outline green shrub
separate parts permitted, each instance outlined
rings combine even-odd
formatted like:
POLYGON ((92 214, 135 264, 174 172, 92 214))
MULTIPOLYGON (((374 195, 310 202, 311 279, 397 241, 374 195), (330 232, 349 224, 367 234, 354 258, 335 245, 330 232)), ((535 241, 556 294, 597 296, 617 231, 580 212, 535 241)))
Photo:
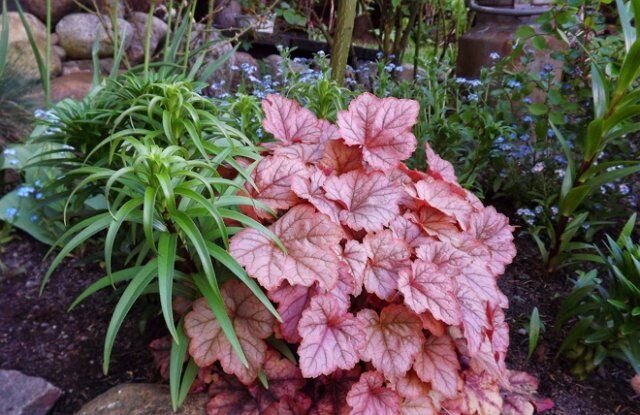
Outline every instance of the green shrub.
POLYGON ((640 373, 640 242, 634 240, 632 235, 636 220, 635 213, 629 220, 616 240, 607 235, 607 253, 601 253, 595 260, 602 263, 607 271, 600 276, 597 269, 579 273, 573 290, 562 304, 556 325, 559 330, 569 321, 573 321, 573 327, 562 344, 560 352, 574 362, 573 372, 576 376, 583 377, 610 358, 621 359, 631 364, 636 373, 640 373))

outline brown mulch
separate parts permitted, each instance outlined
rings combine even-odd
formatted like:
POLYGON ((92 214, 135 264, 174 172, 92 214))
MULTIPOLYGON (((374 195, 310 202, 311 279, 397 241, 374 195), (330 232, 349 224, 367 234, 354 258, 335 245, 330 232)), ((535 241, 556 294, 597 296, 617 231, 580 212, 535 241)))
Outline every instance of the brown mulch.
MULTIPOLYGON (((115 385, 124 382, 157 382, 158 378, 148 347, 149 342, 160 334, 161 321, 152 320, 147 331, 141 333, 138 320, 145 310, 138 308, 122 327, 114 351, 109 376, 103 375, 101 365, 103 339, 114 304, 114 298, 108 290, 92 297, 73 311, 67 312, 68 305, 89 284, 104 274, 99 267, 79 258, 66 261, 53 276, 43 295, 38 294, 40 280, 49 262, 43 259, 46 247, 21 234, 16 234, 16 238, 0 249, 0 260, 9 271, 0 276, 0 368, 20 370, 28 374, 43 377, 62 389, 65 393, 54 409, 53 414, 71 414, 87 401, 115 385)), ((571 286, 565 277, 545 281, 536 271, 541 269, 541 262, 534 247, 525 236, 518 239, 519 255, 499 282, 511 302, 507 315, 511 329, 511 351, 508 361, 512 369, 525 370, 536 375, 540 381, 540 393, 554 400, 556 407, 546 413, 550 415, 640 415, 640 398, 635 397, 628 383, 633 371, 627 366, 614 364, 593 374, 586 381, 578 381, 569 374, 569 365, 561 359, 553 360, 563 334, 553 332, 553 318, 560 301, 557 293, 566 292, 571 286), (537 351, 531 360, 527 360, 528 337, 521 329, 526 325, 534 305, 538 307, 547 327, 537 351)))

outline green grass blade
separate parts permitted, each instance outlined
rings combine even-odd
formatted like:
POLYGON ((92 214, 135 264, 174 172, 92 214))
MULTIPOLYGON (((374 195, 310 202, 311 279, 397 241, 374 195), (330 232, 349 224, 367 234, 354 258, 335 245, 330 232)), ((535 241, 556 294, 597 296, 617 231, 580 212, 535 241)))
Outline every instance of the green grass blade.
POLYGON ((157 270, 157 260, 152 260, 144 266, 140 273, 135 276, 124 291, 114 310, 105 338, 103 358, 103 371, 106 375, 108 372, 111 354, 116 336, 125 318, 141 294, 154 277, 157 270))
POLYGON ((132 267, 126 269, 114 272, 111 276, 104 276, 89 286, 77 297, 69 307, 68 311, 72 310, 79 304, 87 298, 95 293, 116 283, 132 279, 134 276, 139 274, 143 267, 132 267))
POLYGON ((132 211, 133 211, 143 204, 143 200, 140 198, 136 198, 128 201, 117 211, 108 229, 104 244, 104 250, 106 269, 107 275, 111 276, 112 272, 112 261, 113 247, 118 233, 123 223, 130 215, 132 211))
POLYGON ((176 234, 171 234, 164 232, 160 234, 158 245, 158 280, 160 301, 163 315, 168 329, 176 343, 179 343, 179 339, 174 322, 172 303, 172 294, 178 238, 176 234))

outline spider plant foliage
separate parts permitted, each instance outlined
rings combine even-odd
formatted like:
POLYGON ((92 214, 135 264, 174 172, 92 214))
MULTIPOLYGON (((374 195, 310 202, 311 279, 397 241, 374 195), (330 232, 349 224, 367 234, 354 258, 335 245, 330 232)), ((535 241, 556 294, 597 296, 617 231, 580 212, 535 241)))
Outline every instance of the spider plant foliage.
POLYGON ((170 376, 173 404, 178 406, 195 375, 193 363, 182 370, 186 354, 186 338, 171 305, 176 297, 192 300, 204 296, 226 336, 246 365, 246 359, 223 302, 219 287, 224 279, 235 278, 240 279, 273 314, 278 314, 259 287, 227 252, 229 237, 245 227, 253 228, 277 240, 269 230, 239 210, 242 205, 269 208, 237 193, 249 178, 249 172, 259 155, 249 138, 216 117, 214 104, 197 93, 197 88, 187 78, 179 77, 161 80, 152 76, 141 77, 130 74, 110 81, 93 97, 89 112, 94 118, 80 120, 73 108, 60 108, 57 127, 47 139, 58 140, 61 145, 56 161, 66 169, 56 186, 66 190, 65 220, 74 222, 53 246, 61 248, 45 276, 43 287, 63 258, 84 243, 97 241, 103 247, 106 275, 86 289, 74 303, 73 307, 98 290, 113 286, 122 290, 105 337, 104 370, 108 371, 110 356, 116 335, 125 317, 139 298, 146 295, 157 295, 166 325, 173 338, 170 376), (82 218, 75 209, 83 201, 101 198, 103 207, 92 216, 82 218))

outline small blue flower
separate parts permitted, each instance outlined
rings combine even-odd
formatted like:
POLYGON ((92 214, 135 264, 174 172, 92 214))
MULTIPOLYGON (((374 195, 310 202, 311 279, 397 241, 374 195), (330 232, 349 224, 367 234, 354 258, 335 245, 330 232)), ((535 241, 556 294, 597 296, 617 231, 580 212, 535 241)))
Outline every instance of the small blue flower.
POLYGON ((43 194, 39 192, 35 194, 34 197, 35 199, 39 200, 43 198, 43 194))
POLYGON ((522 121, 525 123, 531 123, 533 120, 531 116, 526 116, 524 117, 523 117, 522 121))
POLYGON ((5 209, 5 217, 7 220, 11 220, 15 219, 18 215, 18 209, 14 207, 9 207, 5 209))
POLYGON ((500 144, 504 142, 504 137, 500 136, 496 138, 495 141, 496 144, 500 144))
POLYGON ((472 93, 468 95, 467 98, 470 102, 476 102, 480 99, 479 98, 478 94, 472 93))
POLYGON ((18 152, 14 149, 8 148, 4 150, 3 153, 4 156, 15 156, 17 153, 18 152))
POLYGON ((538 173, 542 172, 545 168, 545 167, 544 163, 540 162, 539 162, 535 164, 531 170, 532 173, 538 173))
POLYGON ((457 77, 459 78, 456 78, 455 82, 458 84, 463 84, 467 82, 467 79, 462 77, 457 77))
POLYGON ((489 56, 491 60, 497 60, 501 58, 500 54, 496 52, 491 52, 489 56))
POLYGON ((30 217, 30 221, 34 223, 38 221, 39 219, 38 215, 34 214, 30 217))
POLYGON ((35 188, 34 188, 30 186, 22 186, 18 188, 16 194, 20 197, 29 197, 34 191, 35 193, 35 188))
POLYGON ((507 87, 513 89, 518 90, 522 88, 522 84, 521 83, 517 81, 512 79, 507 82, 507 87))
POLYGON ((482 85, 482 83, 481 81, 477 79, 472 79, 474 80, 469 80, 468 79, 467 84, 473 87, 477 87, 481 85, 482 85))
POLYGON ((625 184, 620 184, 618 187, 619 193, 623 195, 625 195, 629 194, 630 190, 629 186, 625 184))
POLYGON ((530 97, 526 97, 522 99, 523 103, 527 104, 531 104, 532 103, 532 99, 530 97))

